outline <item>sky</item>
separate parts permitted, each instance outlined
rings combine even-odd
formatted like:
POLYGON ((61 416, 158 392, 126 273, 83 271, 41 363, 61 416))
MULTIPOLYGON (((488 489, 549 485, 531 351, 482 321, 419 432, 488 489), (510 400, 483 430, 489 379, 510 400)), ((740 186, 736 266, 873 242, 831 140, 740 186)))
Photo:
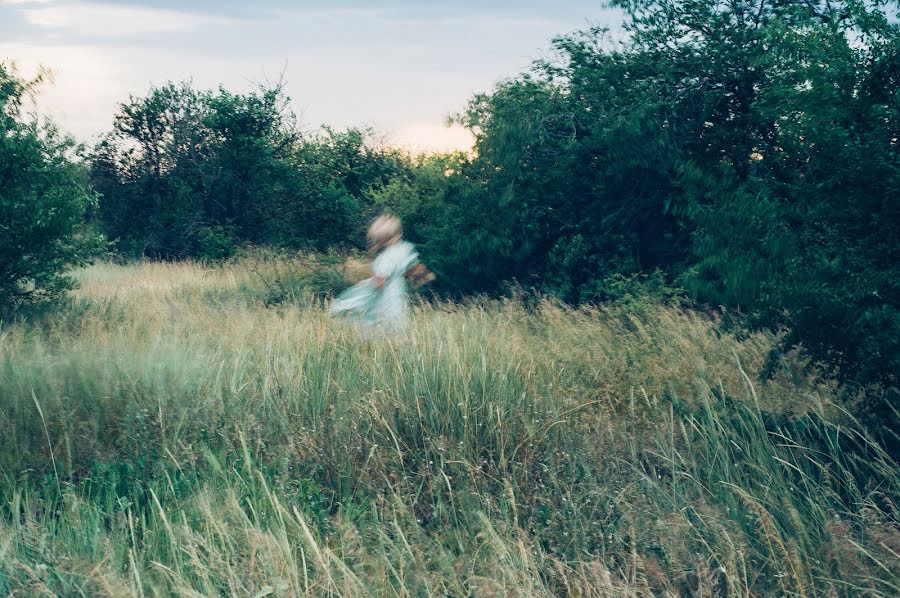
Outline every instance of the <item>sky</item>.
POLYGON ((0 0, 0 60, 14 61, 22 75, 34 74, 40 66, 50 68, 52 80, 39 97, 39 110, 81 141, 89 142, 111 128, 117 105, 132 95, 144 96, 151 85, 190 79, 197 88, 208 89, 222 85, 234 92, 247 92, 257 83, 278 79, 282 73, 300 121, 308 129, 324 124, 335 127, 372 126, 390 143, 420 152, 467 148, 473 140, 466 130, 446 127, 446 116, 462 110, 472 94, 491 90, 499 81, 515 76, 536 59, 547 55, 552 37, 600 23, 620 31, 621 13, 604 7, 604 0, 459 0, 438 2, 403 0, 366 1, 358 0, 204 0, 196 1, 158 0, 0 0))

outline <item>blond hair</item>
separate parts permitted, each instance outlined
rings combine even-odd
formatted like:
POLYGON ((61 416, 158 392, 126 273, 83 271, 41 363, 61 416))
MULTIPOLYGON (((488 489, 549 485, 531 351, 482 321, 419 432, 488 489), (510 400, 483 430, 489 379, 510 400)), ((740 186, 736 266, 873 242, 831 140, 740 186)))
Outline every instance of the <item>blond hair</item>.
POLYGON ((400 220, 396 217, 389 215, 382 215, 373 220, 368 229, 367 234, 367 239, 371 253, 376 253, 382 249, 395 239, 399 239, 402 235, 402 225, 400 220))

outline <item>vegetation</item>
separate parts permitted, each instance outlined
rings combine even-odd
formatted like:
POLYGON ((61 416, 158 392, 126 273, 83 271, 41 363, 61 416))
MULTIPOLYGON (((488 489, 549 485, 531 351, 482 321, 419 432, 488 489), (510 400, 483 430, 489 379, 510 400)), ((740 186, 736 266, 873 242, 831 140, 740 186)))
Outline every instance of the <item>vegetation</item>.
POLYGON ((120 105, 113 129, 88 153, 24 107, 39 85, 0 65, 0 593, 39 595, 468 595, 892 596, 900 594, 900 540, 897 383, 900 359, 900 32, 895 3, 879 0, 612 0, 626 14, 627 41, 595 28, 553 40, 554 57, 478 96, 455 118, 477 136, 474 152, 415 157, 380 144, 371 130, 301 130, 279 83, 242 94, 170 83, 120 105), (343 258, 361 245, 365 221, 381 211, 397 213, 438 282, 429 303, 420 299, 408 337, 368 342, 327 316, 322 302, 342 287, 343 258), (92 267, 106 236, 113 253, 92 267))
POLYGON ((81 264, 98 248, 99 239, 85 227, 85 218, 96 202, 96 197, 88 184, 85 167, 73 161, 75 142, 60 135, 54 127, 24 113, 24 104, 42 80, 22 81, 10 65, 0 61, 0 317, 5 309, 36 298, 54 297, 71 288, 72 280, 64 273, 68 267, 81 264))
POLYGON ((698 302, 742 312, 746 326, 788 331, 779 347, 801 346, 848 381, 894 383, 900 368, 900 201, 900 69, 900 27, 884 14, 890 3, 678 0, 613 2, 625 10, 629 41, 618 44, 599 28, 555 40, 556 59, 536 63, 532 70, 474 99, 459 119, 477 134, 476 157, 451 166, 453 174, 441 187, 428 163, 386 203, 416 224, 417 240, 443 279, 462 292, 499 290, 510 278, 573 302, 615 299, 617 280, 659 271, 698 302), (418 190, 418 202, 407 197, 418 190))
POLYGON ((145 98, 133 98, 121 106, 113 129, 96 148, 91 160, 92 182, 101 195, 101 226, 123 255, 171 259, 190 257, 216 259, 230 256, 238 245, 250 243, 321 249, 333 245, 356 245, 364 212, 360 202, 362 191, 378 183, 400 157, 393 151, 371 149, 366 132, 351 130, 302 136, 279 84, 240 96, 224 90, 202 93, 185 84, 152 88, 145 98))
POLYGON ((0 394, 3 398, 0 447, 0 591, 43 595, 405 595, 476 596, 767 595, 896 595, 900 579, 897 464, 836 403, 835 385, 809 372, 801 356, 793 353, 771 381, 755 383, 776 338, 762 331, 742 338, 720 333, 716 321, 681 309, 574 309, 547 301, 528 309, 516 301, 478 301, 465 306, 420 304, 408 339, 367 343, 329 317, 309 292, 268 307, 269 280, 290 278, 301 282, 328 268, 319 261, 246 257, 220 267, 186 263, 101 264, 77 273, 83 287, 67 305, 47 317, 0 331, 0 394))
MULTIPOLYGON (((627 41, 615 41, 602 29, 586 30, 554 40, 555 58, 537 62, 530 70, 475 98, 456 119, 476 133, 475 153, 412 157, 378 144, 370 131, 301 131, 279 83, 245 94, 196 90, 188 83, 152 88, 145 97, 132 97, 119 108, 114 128, 90 154, 91 183, 101 199, 95 223, 123 256, 224 259, 246 244, 319 249, 359 247, 363 223, 380 210, 398 211, 425 258, 439 274, 438 290, 451 296, 502 292, 513 284, 577 304, 616 300, 625 281, 650 280, 681 289, 695 302, 741 313, 743 326, 788 331, 774 354, 800 346, 849 384, 894 384, 900 367, 900 204, 893 199, 900 194, 900 30, 890 2, 616 0, 626 14, 627 41)), ((26 177, 29 198, 43 185, 64 184, 74 198, 53 215, 57 224, 16 226, 15 259, 20 263, 53 263, 46 271, 58 273, 63 260, 80 261, 76 251, 40 241, 43 230, 68 239, 90 191, 75 176, 60 144, 46 128, 39 143, 51 148, 63 180, 54 183, 26 177), (52 249, 56 257, 26 258, 23 242, 52 249)), ((8 76, 7 128, 17 117, 21 96, 29 86, 8 76)), ((51 159, 25 152, 18 155, 17 177, 51 159)), ((5 279, 6 294, 32 280, 17 267, 5 279)), ((59 286, 45 276, 37 286, 59 286)))
MULTIPOLYGON (((683 290, 693 301, 742 313, 742 325, 788 332, 772 356, 799 345, 849 384, 894 384, 900 367, 900 204, 893 199, 900 194, 900 30, 890 2, 784 2, 615 0, 626 16, 627 41, 613 41, 602 28, 580 32, 554 40, 555 59, 539 61, 528 71, 475 98, 456 119, 476 133, 475 153, 414 157, 379 145, 370 132, 356 130, 304 133, 298 126, 279 82, 247 94, 195 90, 189 83, 152 88, 146 97, 132 97, 120 107, 113 130, 90 152, 90 181, 100 200, 91 222, 126 257, 220 259, 246 244, 319 249, 359 247, 363 222, 382 209, 400 213, 424 257, 439 274, 438 291, 455 296, 502 292, 512 284, 576 303, 614 301, 626 286, 645 279, 683 290)), ((49 126, 21 120, 21 99, 35 88, 6 69, 2 73, 7 179, 4 183, 2 304, 25 295, 51 295, 66 287, 61 268, 86 259, 78 231, 94 196, 71 157, 72 146, 49 126)))

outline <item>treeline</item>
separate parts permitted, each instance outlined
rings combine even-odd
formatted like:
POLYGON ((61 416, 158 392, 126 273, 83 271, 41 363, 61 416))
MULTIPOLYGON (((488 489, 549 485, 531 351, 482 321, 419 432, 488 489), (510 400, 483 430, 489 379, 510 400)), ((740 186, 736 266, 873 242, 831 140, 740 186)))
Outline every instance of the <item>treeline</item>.
POLYGON ((98 220, 104 232, 122 255, 170 259, 193 257, 212 259, 226 257, 240 244, 265 244, 322 250, 332 246, 358 243, 359 224, 368 207, 367 193, 411 165, 403 153, 373 144, 370 132, 357 130, 338 132, 326 129, 315 134, 304 134, 299 128, 279 84, 240 96, 221 89, 216 92, 197 91, 187 83, 151 89, 147 97, 132 98, 121 106, 113 127, 89 157, 92 186, 100 195, 98 220))
MULTIPOLYGON (((597 27, 554 39, 552 57, 473 100, 455 119, 476 134, 474 153, 414 157, 381 144, 366 130, 302 132, 278 84, 243 95, 171 84, 122 104, 112 130, 80 160, 63 160, 71 152, 55 134, 21 117, 23 86, 8 69, 0 71, 0 98, 4 111, 0 192, 3 259, 35 265, 40 225, 27 224, 32 203, 63 201, 72 224, 51 245, 63 253, 73 239, 90 240, 88 221, 124 256, 223 258, 245 243, 320 249, 359 246, 365 221, 382 210, 399 214, 447 294, 500 293, 512 282, 572 302, 601 302, 647 292, 663 297, 681 292, 698 304, 726 307, 749 326, 785 329, 784 348, 799 345, 848 381, 893 383, 900 366, 900 39, 896 2, 801 0, 613 0, 626 14, 627 41, 618 41, 597 27), (45 147, 34 168, 63 173, 54 181, 36 182, 12 144, 27 138, 45 147)), ((2 265, 0 294, 48 287, 44 278, 2 265)))

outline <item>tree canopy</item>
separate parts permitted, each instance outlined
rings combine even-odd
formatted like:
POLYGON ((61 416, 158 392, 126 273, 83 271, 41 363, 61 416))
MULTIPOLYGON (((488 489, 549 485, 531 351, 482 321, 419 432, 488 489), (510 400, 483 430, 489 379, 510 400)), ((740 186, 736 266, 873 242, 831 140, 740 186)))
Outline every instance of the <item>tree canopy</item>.
POLYGON ((104 231, 124 254, 166 258, 225 258, 239 243, 264 244, 321 249, 334 245, 354 245, 364 216, 363 194, 369 187, 379 184, 401 159, 397 152, 372 146, 367 131, 354 129, 341 132, 326 129, 316 134, 302 134, 279 83, 241 96, 225 90, 199 92, 188 83, 170 84, 150 90, 146 97, 133 97, 120 107, 113 130, 97 145, 91 159, 92 182, 101 195, 100 204, 104 231))
POLYGON ((86 218, 96 203, 96 196, 90 187, 85 167, 74 160, 77 147, 72 140, 61 135, 52 124, 26 112, 27 103, 43 80, 41 76, 31 81, 20 78, 11 64, 0 62, 0 310, 35 299, 57 296, 73 285, 66 271, 71 266, 84 263, 99 247, 99 238, 86 227, 86 218))

